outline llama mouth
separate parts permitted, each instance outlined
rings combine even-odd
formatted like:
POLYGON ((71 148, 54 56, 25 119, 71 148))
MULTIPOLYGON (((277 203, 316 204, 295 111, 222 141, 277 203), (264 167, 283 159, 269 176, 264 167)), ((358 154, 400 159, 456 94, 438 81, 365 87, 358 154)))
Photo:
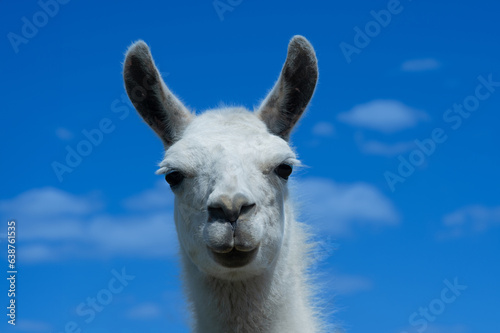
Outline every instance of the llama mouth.
POLYGON ((257 247, 249 251, 241 251, 234 248, 230 251, 225 253, 220 253, 210 250, 211 255, 214 260, 221 265, 228 268, 237 268, 242 267, 250 263, 255 257, 258 251, 258 247, 257 247))

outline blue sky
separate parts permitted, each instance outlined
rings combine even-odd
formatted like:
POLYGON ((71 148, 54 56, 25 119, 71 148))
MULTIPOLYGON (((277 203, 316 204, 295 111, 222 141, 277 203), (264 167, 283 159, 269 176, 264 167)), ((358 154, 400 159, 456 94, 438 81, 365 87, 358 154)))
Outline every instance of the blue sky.
MULTIPOLYGON (((220 1, 130 2, 65 1, 17 2, 10 0, 0 2, 0 66, 2 102, 0 219, 1 248, 6 248, 7 220, 17 221, 17 326, 12 329, 3 313, 0 332, 68 332, 79 329, 83 332, 188 332, 188 321, 179 278, 176 237, 172 219, 173 197, 166 183, 153 173, 162 155, 162 144, 138 116, 126 98, 120 71, 125 49, 138 38, 147 41, 168 86, 196 113, 223 103, 254 108, 274 84, 285 58, 287 43, 294 34, 306 35, 316 49, 320 72, 319 83, 308 112, 292 136, 292 143, 306 167, 296 173, 291 185, 301 208, 301 219, 311 225, 320 243, 315 268, 327 308, 337 310, 329 319, 352 333, 373 332, 481 333, 500 332, 499 318, 500 188, 498 144, 500 140, 500 51, 498 19, 499 4, 493 1, 307 1, 220 1), (92 299, 102 300, 93 309, 92 299)), ((2 308, 6 314, 8 282, 0 283, 2 308)))

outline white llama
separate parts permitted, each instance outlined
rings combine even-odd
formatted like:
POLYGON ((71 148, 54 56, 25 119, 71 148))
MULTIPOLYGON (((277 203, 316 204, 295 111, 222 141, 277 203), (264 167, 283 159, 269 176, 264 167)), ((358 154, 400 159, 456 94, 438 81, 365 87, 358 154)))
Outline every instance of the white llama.
POLYGON ((194 115, 170 92, 160 76, 147 45, 141 40, 129 47, 124 64, 124 79, 127 92, 137 111, 162 140, 166 151, 157 173, 164 174, 175 196, 174 218, 179 241, 185 288, 193 314, 193 331, 201 333, 219 333, 294 332, 307 333, 322 332, 324 328, 312 299, 312 290, 307 278, 309 244, 303 225, 295 221, 287 187, 287 180, 298 161, 288 142, 291 131, 304 111, 313 94, 318 76, 317 61, 312 45, 304 37, 296 36, 289 43, 287 57, 279 78, 273 89, 254 113, 242 108, 227 108, 207 111, 200 115, 194 115))

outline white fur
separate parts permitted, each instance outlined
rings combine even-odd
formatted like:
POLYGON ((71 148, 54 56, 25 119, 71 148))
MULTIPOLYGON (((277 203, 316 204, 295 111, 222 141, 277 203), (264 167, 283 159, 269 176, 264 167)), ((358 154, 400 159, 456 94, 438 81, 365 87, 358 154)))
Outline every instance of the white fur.
POLYGON ((169 148, 161 165, 160 173, 167 172, 170 168, 183 170, 196 175, 175 192, 175 223, 181 247, 181 253, 188 296, 195 314, 196 332, 210 333, 237 332, 319 332, 320 325, 315 317, 306 276, 308 246, 305 233, 301 225, 295 221, 286 185, 273 171, 274 167, 283 161, 298 164, 295 154, 284 140, 269 133, 263 122, 253 113, 240 109, 211 110, 198 117, 187 127, 181 139, 169 148), (259 208, 251 222, 243 226, 253 242, 260 243, 260 250, 255 259, 248 265, 238 269, 226 268, 215 263, 208 254, 203 232, 211 227, 206 208, 211 197, 230 192, 243 192, 254 201, 259 208))
POLYGON ((148 47, 141 41, 130 48, 125 64, 126 87, 137 109, 164 141, 166 153, 157 173, 166 174, 173 170, 181 172, 185 177, 181 184, 172 188, 175 195, 175 223, 179 240, 185 287, 193 315, 194 331, 200 333, 295 333, 309 333, 324 332, 324 327, 313 301, 312 292, 307 273, 311 246, 303 225, 295 220, 286 180, 279 177, 275 171, 280 164, 299 165, 299 161, 288 143, 288 135, 310 99, 317 77, 316 60, 311 45, 302 37, 295 37, 290 44, 288 57, 278 83, 256 113, 242 108, 227 108, 207 111, 198 116, 184 115, 183 108, 163 84, 159 86, 148 47), (227 198, 235 198, 244 197, 246 203, 255 205, 252 211, 232 224, 226 221, 211 220, 209 208, 227 198), (224 266, 214 259, 212 250, 225 246, 244 251, 256 250, 256 255, 249 263, 237 268, 224 266), (155 98, 165 93, 169 104, 163 104, 168 115, 167 124, 162 123, 162 115, 157 109, 150 111, 144 106, 161 104, 141 104, 146 98, 155 98), (144 85, 140 99, 134 101, 131 92, 143 74, 147 74, 149 86, 144 85), (290 110, 279 109, 288 106, 287 99, 299 101, 297 107, 290 110), (303 91, 308 91, 309 96, 295 95, 303 91), (285 110, 295 117, 284 118, 285 110), (161 128, 168 128, 166 135, 161 128))

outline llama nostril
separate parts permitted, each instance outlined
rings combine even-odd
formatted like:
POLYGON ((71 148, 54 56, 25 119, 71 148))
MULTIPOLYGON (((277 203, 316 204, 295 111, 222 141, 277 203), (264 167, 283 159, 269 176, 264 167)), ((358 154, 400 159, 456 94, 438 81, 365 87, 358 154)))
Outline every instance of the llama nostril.
POLYGON ((253 204, 244 205, 241 207, 239 216, 244 215, 249 215, 253 213, 255 209, 256 205, 255 203, 251 203, 253 204))
POLYGON ((249 216, 255 209, 256 204, 248 204, 248 200, 242 200, 242 196, 237 195, 233 199, 229 199, 229 197, 222 196, 215 202, 214 202, 208 206, 209 219, 213 221, 227 221, 232 223, 237 221, 242 215, 249 216))
POLYGON ((208 209, 208 211, 210 219, 215 220, 222 220, 226 219, 226 215, 224 209, 220 206, 209 206, 208 209))

